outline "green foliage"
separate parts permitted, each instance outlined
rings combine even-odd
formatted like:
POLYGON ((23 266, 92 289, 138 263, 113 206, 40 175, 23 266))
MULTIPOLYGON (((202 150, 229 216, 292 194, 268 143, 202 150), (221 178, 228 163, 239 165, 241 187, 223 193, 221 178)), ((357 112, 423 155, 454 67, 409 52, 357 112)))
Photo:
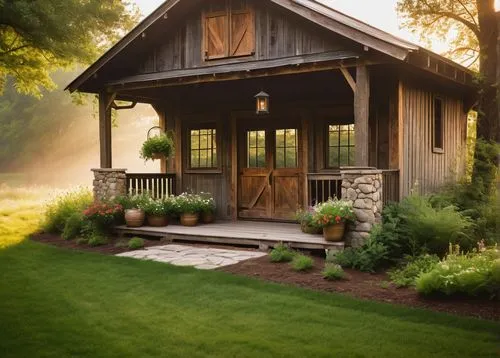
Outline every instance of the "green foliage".
POLYGON ((196 194, 183 193, 176 197, 174 203, 175 211, 179 213, 188 213, 193 214, 200 213, 205 206, 200 196, 196 194))
POLYGON ((389 276, 392 282, 396 284, 397 287, 402 287, 415 286, 416 280, 422 273, 426 273, 432 270, 439 262, 439 257, 435 255, 429 255, 425 254, 414 258, 409 256, 409 260, 401 267, 389 271, 389 276))
POLYGON ((80 213, 76 213, 72 215, 71 215, 66 222, 62 235, 63 240, 72 240, 80 236, 82 231, 84 220, 84 216, 80 213))
POLYGON ((15 88, 21 93, 40 96, 42 88, 51 89, 55 87, 49 73, 57 69, 70 67, 75 64, 92 62, 137 22, 139 14, 135 7, 126 1, 76 0, 5 0, 0 2, 0 75, 0 93, 7 75, 16 79, 15 88))
POLYGON ((120 204, 110 203, 93 203, 83 211, 84 218, 93 224, 92 225, 94 232, 103 233, 107 233, 111 231, 117 220, 117 218, 123 214, 123 209, 120 204))
POLYGON ((295 252, 282 243, 277 244, 269 254, 271 262, 288 262, 292 261, 295 255, 295 252))
POLYGON ((450 252, 448 256, 440 262, 430 271, 419 276, 416 281, 416 287, 418 292, 425 295, 438 294, 452 295, 459 294, 464 294, 472 296, 487 296, 500 298, 500 281, 499 277, 500 253, 497 247, 478 252, 474 252, 466 254, 461 253, 457 247, 450 246, 450 252))
POLYGON ((310 257, 302 254, 298 254, 294 255, 292 260, 291 263, 291 267, 296 271, 307 271, 313 268, 314 264, 314 260, 310 257))
POLYGON ((336 199, 330 199, 326 202, 320 203, 314 207, 313 221, 316 227, 323 227, 343 222, 355 220, 354 212, 352 206, 348 201, 340 200, 336 199))
POLYGON ((200 211, 204 213, 215 213, 216 209, 216 204, 212 194, 210 193, 203 193, 203 192, 198 195, 200 195, 201 203, 200 211))
POLYGON ((143 239, 142 238, 134 237, 135 238, 131 238, 128 243, 128 248, 132 250, 136 250, 141 249, 145 246, 145 243, 143 239))
POLYGON ((45 216, 42 222, 42 229, 47 232, 54 233, 62 233, 66 225, 67 220, 74 214, 80 213, 90 205, 93 203, 93 194, 87 189, 78 189, 80 190, 73 191, 63 194, 47 205, 45 212, 45 216))
POLYGON ((88 245, 89 241, 89 239, 84 237, 80 238, 79 237, 76 241, 76 244, 81 246, 86 245, 88 245))
POLYGON ((108 239, 103 235, 99 233, 95 232, 94 232, 88 240, 88 245, 92 247, 102 246, 108 244, 108 239))
POLYGON ((172 199, 169 198, 165 199, 157 200, 150 198, 139 206, 147 215, 154 216, 165 216, 169 215, 172 211, 172 199))
POLYGON ((173 140, 170 135, 166 134, 161 135, 152 137, 147 139, 143 144, 141 151, 141 157, 147 161, 157 159, 155 156, 162 155, 167 159, 173 152, 174 148, 174 144, 173 140))
POLYGON ((387 263, 388 259, 388 249, 384 244, 377 242, 374 237, 371 236, 362 247, 356 248, 349 247, 333 255, 334 256, 328 260, 344 267, 348 267, 367 272, 374 272, 379 268, 387 263))
POLYGON ((116 242, 115 245, 116 248, 128 248, 129 246, 128 247, 128 242, 125 240, 120 240, 116 242))
POLYGON ((346 278, 346 275, 344 271, 340 265, 335 264, 327 263, 322 273, 323 278, 334 281, 335 280, 341 280, 346 278))

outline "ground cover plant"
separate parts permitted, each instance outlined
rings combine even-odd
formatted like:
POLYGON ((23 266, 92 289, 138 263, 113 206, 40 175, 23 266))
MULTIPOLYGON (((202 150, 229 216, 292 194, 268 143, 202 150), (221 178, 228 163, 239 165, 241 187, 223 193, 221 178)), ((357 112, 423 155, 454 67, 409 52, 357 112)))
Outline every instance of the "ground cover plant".
POLYGON ((0 342, 1 357, 64 357, 183 356, 195 357, 218 356, 261 357, 265 356, 344 357, 366 356, 375 357, 488 357, 498 353, 498 323, 456 317, 433 312, 358 300, 341 295, 320 293, 217 272, 208 272, 151 262, 63 250, 29 242, 0 251, 0 329, 3 333, 0 342))
POLYGON ((134 250, 140 249, 144 247, 145 245, 144 241, 142 238, 134 237, 135 238, 131 238, 128 242, 128 245, 127 245, 129 249, 134 250))
POLYGON ((269 255, 271 262, 288 262, 292 261, 296 253, 291 249, 287 246, 282 243, 279 243, 272 249, 269 255))
POLYGON ((345 279, 346 275, 344 271, 341 266, 337 264, 327 263, 322 273, 324 279, 331 280, 331 281, 345 279))
POLYGON ((393 269, 389 271, 389 276, 394 284, 398 287, 403 287, 414 286, 418 277, 422 274, 433 270, 435 266, 439 263, 439 257, 435 255, 429 255, 428 254, 415 257, 409 257, 406 262, 399 267, 393 269))
POLYGON ((296 254, 293 258, 291 262, 291 267, 296 271, 307 271, 313 268, 314 264, 314 260, 310 257, 306 255, 302 254, 296 254))

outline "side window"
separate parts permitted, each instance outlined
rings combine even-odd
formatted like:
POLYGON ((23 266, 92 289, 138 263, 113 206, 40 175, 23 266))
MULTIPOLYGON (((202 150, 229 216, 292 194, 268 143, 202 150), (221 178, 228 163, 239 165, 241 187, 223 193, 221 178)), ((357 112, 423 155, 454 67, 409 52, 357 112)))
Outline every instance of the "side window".
POLYGON ((245 0, 213 0, 204 16, 204 24, 205 60, 211 60, 229 57, 248 56, 253 55, 255 48, 255 26, 254 13, 245 0))
POLYGON ((189 157, 189 169, 218 169, 218 163, 216 130, 214 126, 213 128, 203 128, 191 129, 188 131, 189 157))
POLYGON ((338 168, 342 166, 353 166, 355 163, 355 124, 329 124, 327 127, 327 168, 338 168))
POLYGON ((444 129, 443 116, 444 118, 443 111, 443 102, 441 98, 436 97, 434 98, 433 109, 433 151, 439 153, 443 152, 444 148, 444 129))

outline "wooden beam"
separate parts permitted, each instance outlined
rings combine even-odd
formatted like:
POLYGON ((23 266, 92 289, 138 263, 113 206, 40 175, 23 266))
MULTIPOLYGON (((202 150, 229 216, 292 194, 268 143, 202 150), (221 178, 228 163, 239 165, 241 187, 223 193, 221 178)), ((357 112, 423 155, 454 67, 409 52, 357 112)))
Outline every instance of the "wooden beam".
POLYGON ((231 124, 230 122, 231 130, 231 169, 230 192, 230 214, 232 220, 236 221, 238 217, 238 153, 238 143, 237 136, 238 138, 236 117, 231 116, 231 124))
POLYGON ((344 76, 344 77, 350 86, 354 93, 356 93, 356 88, 357 90, 356 83, 356 82, 347 68, 342 65, 340 66, 340 70, 344 76))
POLYGON ((182 129, 182 124, 178 107, 175 107, 174 112, 173 110, 174 115, 175 127, 174 137, 175 143, 175 170, 176 178, 177 182, 176 182, 178 194, 182 193, 183 189, 183 149, 182 144, 183 146, 182 140, 183 136, 182 129))
POLYGON ((99 128, 100 150, 100 164, 101 168, 112 168, 112 139, 111 130, 112 126, 111 113, 110 98, 113 96, 104 91, 99 94, 99 128))
POLYGON ((400 189, 399 198, 403 199, 404 189, 403 183, 407 174, 404 168, 404 145, 403 141, 404 135, 404 87, 403 82, 399 81, 398 84, 398 154, 399 177, 400 182, 399 189, 400 189))
POLYGON ((370 76, 369 71, 366 65, 360 62, 356 68, 356 87, 357 89, 354 95, 354 109, 355 131, 355 140, 356 144, 355 149, 355 165, 359 167, 368 167, 369 163, 369 122, 370 84, 370 76))
MULTIPOLYGON (((160 105, 156 104, 152 105, 152 106, 159 118, 159 124, 162 133, 165 133, 167 129, 167 121, 164 107, 160 105)), ((169 159, 168 157, 167 160, 161 160, 160 165, 160 172, 164 174, 167 173, 167 162, 169 159)))

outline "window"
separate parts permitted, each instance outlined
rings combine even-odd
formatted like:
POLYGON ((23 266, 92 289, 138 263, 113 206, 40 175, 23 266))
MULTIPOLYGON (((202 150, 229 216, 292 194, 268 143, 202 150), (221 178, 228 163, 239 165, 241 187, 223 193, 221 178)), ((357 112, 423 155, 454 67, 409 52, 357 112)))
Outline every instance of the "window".
POLYGON ((338 168, 342 166, 351 166, 355 164, 355 128, 354 124, 349 124, 343 125, 333 124, 328 126, 328 135, 327 162, 329 168, 338 168))
POLYGON ((444 147, 443 143, 444 139, 443 134, 444 134, 443 125, 443 104, 441 98, 434 98, 434 104, 433 127, 433 152, 443 152, 444 147))
POLYGON ((297 156, 298 148, 298 140, 297 129, 281 129, 276 131, 276 157, 275 162, 276 168, 297 168, 298 166, 297 156))
POLYGON ((255 31, 254 16, 253 12, 248 5, 246 0, 213 0, 210 4, 204 18, 205 59, 210 60, 230 57, 247 56, 253 55, 255 51, 255 31))
POLYGON ((190 146, 189 145, 190 158, 189 167, 192 169, 214 169, 218 168, 217 146, 216 135, 216 128, 205 128, 203 129, 192 129, 188 132, 189 136, 188 142, 190 146))
POLYGON ((247 131, 247 168, 264 168, 267 166, 266 159, 266 148, 265 146, 266 132, 263 130, 259 131, 247 131))

